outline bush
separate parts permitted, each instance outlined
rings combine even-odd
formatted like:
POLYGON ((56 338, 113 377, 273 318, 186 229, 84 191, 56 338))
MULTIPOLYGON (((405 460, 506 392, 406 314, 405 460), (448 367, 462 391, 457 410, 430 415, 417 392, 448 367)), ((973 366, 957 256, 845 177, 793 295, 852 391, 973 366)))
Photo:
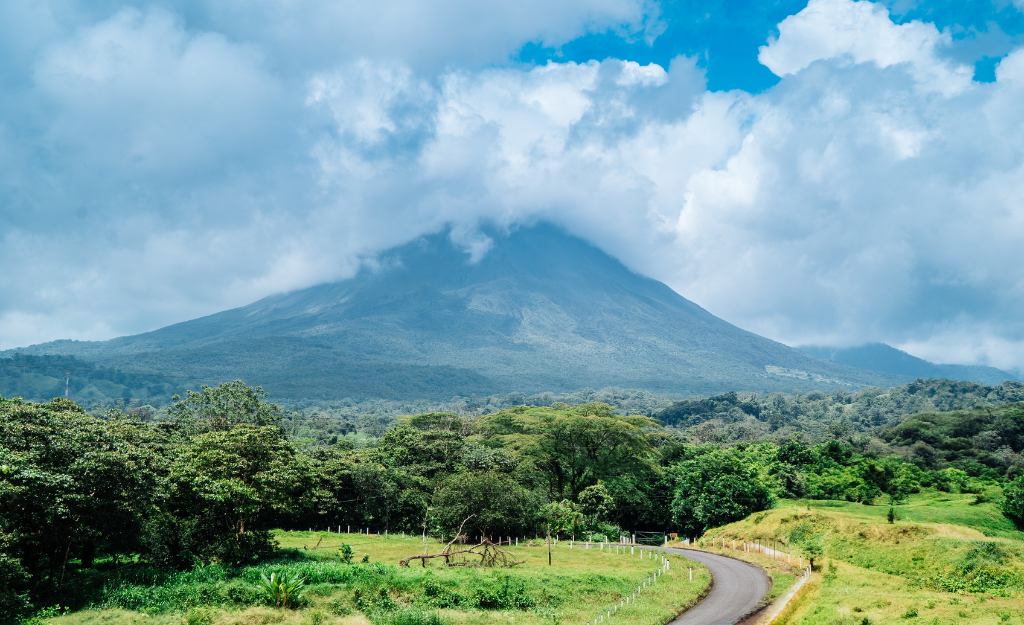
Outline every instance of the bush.
POLYGON ((351 563, 353 556, 353 550, 351 545, 347 544, 343 544, 339 550, 339 555, 345 564, 351 563))
POLYGON ((302 577, 290 575, 286 572, 274 572, 268 577, 263 574, 257 587, 263 594, 266 600, 278 607, 284 608, 295 607, 303 600, 302 589, 306 583, 302 577))
POLYGON ((1004 491, 1005 500, 1001 509, 1005 515, 1018 523, 1024 523, 1024 476, 1020 476, 1005 486, 1004 491))
POLYGON ((525 582, 507 577, 492 582, 475 588, 472 592, 469 603, 475 607, 483 609, 509 610, 514 609, 526 610, 536 606, 536 602, 526 591, 525 582))
POLYGON ((455 608, 467 602, 462 595, 455 591, 441 586, 438 582, 432 579, 429 579, 424 582, 424 595, 428 604, 439 608, 455 608))
POLYGON ((190 610, 185 620, 185 625, 212 625, 214 619, 211 611, 207 608, 195 608, 190 610))

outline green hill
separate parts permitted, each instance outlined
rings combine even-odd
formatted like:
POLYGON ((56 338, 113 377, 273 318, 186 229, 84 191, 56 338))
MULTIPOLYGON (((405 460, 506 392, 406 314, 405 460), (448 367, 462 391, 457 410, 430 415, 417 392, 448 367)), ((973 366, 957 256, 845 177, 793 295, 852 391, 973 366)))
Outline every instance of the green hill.
POLYGON ((913 356, 903 351, 881 343, 876 343, 850 348, 834 348, 811 346, 801 347, 801 350, 818 357, 863 369, 924 378, 944 378, 993 385, 1009 380, 1016 380, 1018 376, 993 367, 973 365, 937 364, 913 356))

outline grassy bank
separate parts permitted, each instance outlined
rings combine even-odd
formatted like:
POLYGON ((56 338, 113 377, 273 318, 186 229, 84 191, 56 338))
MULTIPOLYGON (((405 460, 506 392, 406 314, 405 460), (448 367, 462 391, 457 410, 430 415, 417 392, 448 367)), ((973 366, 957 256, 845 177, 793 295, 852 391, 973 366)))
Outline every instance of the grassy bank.
MULTIPOLYGON (((61 625, 125 625, 141 623, 184 625, 265 625, 276 622, 297 625, 345 625, 370 622, 379 625, 411 625, 515 623, 524 624, 585 623, 630 595, 662 565, 645 549, 643 558, 627 549, 571 548, 563 541, 552 552, 552 566, 548 566, 546 547, 539 541, 507 549, 514 559, 523 563, 513 568, 466 566, 444 567, 438 559, 425 566, 398 567, 399 559, 429 551, 434 554, 444 546, 433 541, 426 545, 417 537, 355 535, 320 532, 276 532, 285 558, 256 566, 236 568, 209 566, 174 575, 143 575, 141 569, 109 579, 89 608, 57 618, 61 625), (261 575, 273 572, 302 576, 307 582, 303 604, 295 610, 269 608, 256 588, 261 575), (353 547, 352 563, 344 563, 341 548, 345 543, 353 547)), ((649 625, 660 625, 697 600, 711 581, 704 567, 694 566, 694 581, 689 581, 688 562, 673 556, 671 569, 627 607, 618 610, 609 622, 649 625)))
MULTIPOLYGON (((707 532, 705 542, 725 536, 727 545, 744 541, 778 541, 781 550, 806 558, 813 555, 818 572, 782 622, 806 625, 861 625, 889 623, 927 623, 931 625, 959 623, 1024 623, 1024 536, 998 512, 996 498, 925 491, 894 509, 898 518, 888 523, 889 506, 869 506, 846 502, 782 501, 777 508, 707 532)), ((739 552, 734 555, 782 570, 786 561, 769 560, 756 553, 739 552)))

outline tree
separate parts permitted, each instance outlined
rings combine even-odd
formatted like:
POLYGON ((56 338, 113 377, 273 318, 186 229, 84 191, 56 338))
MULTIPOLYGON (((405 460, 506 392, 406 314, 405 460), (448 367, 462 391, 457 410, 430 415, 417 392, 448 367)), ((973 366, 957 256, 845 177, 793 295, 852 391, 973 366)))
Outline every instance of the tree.
POLYGON ((1019 476, 1004 487, 1004 501, 1002 506, 1002 510, 1005 515, 1021 525, 1024 525, 1024 476, 1019 476))
POLYGON ((35 594, 55 593, 63 586, 70 559, 79 558, 83 567, 89 567, 97 550, 116 557, 137 550, 144 518, 153 508, 160 459, 148 446, 150 430, 144 423, 119 419, 104 421, 91 417, 71 401, 60 398, 43 405, 13 400, 0 400, 0 534, 6 562, 0 564, 1 574, 16 581, 23 574, 32 579, 35 594))
MULTIPOLYGON (((177 530, 180 534, 182 550, 206 560, 215 557, 220 560, 235 563, 251 562, 270 552, 274 546, 269 530, 276 519, 295 511, 301 493, 307 486, 307 474, 303 471, 294 451, 277 427, 241 424, 227 431, 220 430, 198 435, 179 449, 171 465, 168 480, 171 493, 171 504, 177 530)), ((187 559, 188 553, 177 553, 172 559, 179 563, 187 559)))
POLYGON ((563 500, 559 502, 552 502, 544 506, 541 510, 541 518, 549 525, 551 530, 556 536, 564 534, 574 535, 580 532, 585 520, 584 515, 580 511, 578 505, 568 500, 563 500))
POLYGON ((186 399, 181 399, 177 394, 172 398, 173 402, 167 411, 168 417, 182 427, 190 434, 207 431, 225 431, 242 424, 261 426, 276 425, 280 419, 281 411, 278 405, 261 401, 269 395, 260 387, 249 387, 243 382, 237 380, 221 384, 217 387, 201 386, 200 392, 186 391, 186 399))
POLYGON ((590 403, 572 407, 560 403, 550 407, 517 407, 480 418, 480 426, 486 440, 497 442, 525 459, 543 475, 551 498, 575 500, 582 490, 608 478, 638 472, 654 467, 655 450, 647 432, 657 426, 656 422, 647 417, 616 415, 611 406, 601 403, 590 403))
POLYGON ((614 499, 605 487, 600 484, 588 487, 581 492, 578 497, 581 511, 587 519, 595 523, 607 522, 613 513, 615 503, 614 499))
POLYGON ((765 468, 758 465, 754 456, 735 449, 723 450, 708 446, 691 449, 686 458, 669 468, 675 478, 676 486, 671 506, 674 522, 687 534, 701 533, 706 529, 739 520, 754 512, 771 508, 775 502, 768 485, 769 479, 764 474, 765 468))
POLYGON ((493 471, 485 473, 461 473, 449 477, 433 497, 433 508, 443 531, 449 534, 454 533, 465 519, 472 517, 466 526, 466 530, 473 529, 471 536, 481 535, 487 537, 518 534, 533 526, 537 507, 532 495, 517 483, 511 476, 493 471))

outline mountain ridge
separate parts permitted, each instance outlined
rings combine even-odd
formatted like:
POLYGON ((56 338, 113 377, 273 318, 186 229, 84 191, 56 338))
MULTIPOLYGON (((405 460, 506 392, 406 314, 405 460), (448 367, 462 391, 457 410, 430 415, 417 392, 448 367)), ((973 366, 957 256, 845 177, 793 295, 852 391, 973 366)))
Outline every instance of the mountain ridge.
POLYGON ((938 364, 913 356, 906 352, 883 343, 871 343, 860 346, 845 348, 838 348, 818 346, 803 346, 798 348, 814 356, 859 368, 918 378, 942 378, 974 382, 995 386, 1007 380, 1019 381, 1018 377, 1011 373, 997 368, 979 365, 938 364))
POLYGON ((616 386, 674 393, 714 393, 732 389, 762 392, 836 386, 894 385, 908 381, 907 377, 867 371, 824 360, 731 325, 657 281, 635 273, 598 248, 549 224, 494 234, 494 245, 476 264, 443 233, 426 236, 382 254, 376 268, 363 267, 353 278, 266 297, 249 305, 135 335, 102 342, 54 342, 12 350, 23 354, 65 353, 110 367, 148 369, 189 376, 239 377, 280 391, 303 382, 341 388, 348 379, 375 380, 376 391, 413 392, 464 393, 558 391, 616 386))

